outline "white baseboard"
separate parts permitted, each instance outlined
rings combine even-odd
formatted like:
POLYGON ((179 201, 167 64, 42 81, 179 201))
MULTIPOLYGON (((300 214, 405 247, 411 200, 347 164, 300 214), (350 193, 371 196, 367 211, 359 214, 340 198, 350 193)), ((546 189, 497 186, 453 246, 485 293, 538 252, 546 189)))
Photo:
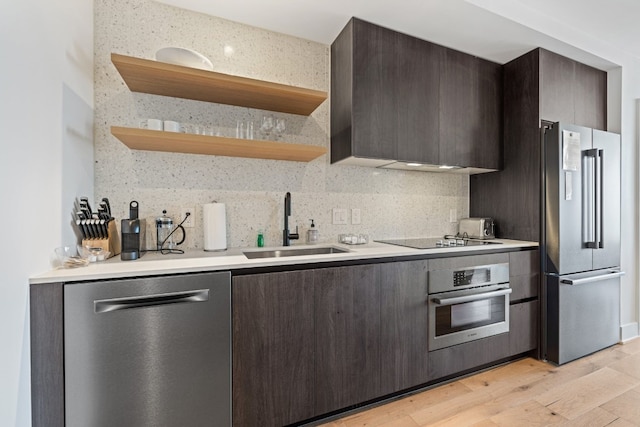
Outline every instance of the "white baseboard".
POLYGON ((628 324, 621 325, 620 331, 621 341, 623 343, 639 336, 640 334, 639 325, 636 321, 628 324))

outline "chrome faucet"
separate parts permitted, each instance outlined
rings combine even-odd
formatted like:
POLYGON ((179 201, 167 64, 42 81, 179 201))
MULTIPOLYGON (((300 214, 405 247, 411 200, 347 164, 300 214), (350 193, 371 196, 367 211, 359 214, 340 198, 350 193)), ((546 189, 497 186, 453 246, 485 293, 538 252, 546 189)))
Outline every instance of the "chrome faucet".
POLYGON ((296 233, 289 233, 289 229, 288 218, 291 214, 291 196, 290 192, 287 192, 285 197, 284 206, 284 219, 283 242, 283 246, 290 246, 290 240, 295 240, 299 239, 298 226, 296 225, 296 233))

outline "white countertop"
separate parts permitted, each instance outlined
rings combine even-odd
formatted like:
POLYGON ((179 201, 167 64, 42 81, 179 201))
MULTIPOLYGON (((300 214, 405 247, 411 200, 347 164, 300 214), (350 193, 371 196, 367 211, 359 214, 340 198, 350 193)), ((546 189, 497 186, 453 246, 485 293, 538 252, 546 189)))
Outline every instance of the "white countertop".
POLYGON ((162 255, 155 252, 148 252, 136 261, 122 261, 119 255, 105 261, 92 263, 85 267, 52 270, 42 274, 32 276, 29 280, 30 285, 57 282, 69 282, 104 279, 209 271, 215 271, 304 264, 395 257, 437 254, 451 254, 465 252, 479 252, 499 249, 507 251, 519 248, 538 247, 538 242, 496 239, 500 244, 493 245, 426 249, 422 250, 374 242, 365 245, 319 244, 314 246, 333 246, 348 250, 350 252, 329 254, 250 259, 243 255, 243 251, 283 249, 313 247, 313 245, 296 245, 291 247, 245 248, 236 248, 220 252, 206 252, 202 250, 191 250, 181 254, 162 255))

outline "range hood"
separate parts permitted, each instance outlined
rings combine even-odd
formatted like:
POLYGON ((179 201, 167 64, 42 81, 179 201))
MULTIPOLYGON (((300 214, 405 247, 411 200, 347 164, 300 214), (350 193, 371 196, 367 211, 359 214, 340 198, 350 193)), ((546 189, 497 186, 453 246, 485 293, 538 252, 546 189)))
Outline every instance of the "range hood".
POLYGON ((497 169, 490 169, 445 165, 437 165, 412 162, 405 162, 388 159, 382 159, 359 157, 352 156, 335 162, 334 164, 345 165, 351 165, 389 169, 429 172, 464 174, 470 175, 497 171, 497 169))

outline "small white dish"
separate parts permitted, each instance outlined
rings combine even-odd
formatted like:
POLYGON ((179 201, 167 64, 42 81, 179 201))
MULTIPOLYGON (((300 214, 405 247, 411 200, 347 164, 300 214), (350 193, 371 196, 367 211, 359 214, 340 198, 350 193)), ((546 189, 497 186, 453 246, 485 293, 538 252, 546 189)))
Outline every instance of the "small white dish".
POLYGON ((156 52, 155 57, 157 61, 194 68, 211 71, 214 69, 211 61, 203 55, 195 51, 186 48, 170 47, 160 49, 156 52))

